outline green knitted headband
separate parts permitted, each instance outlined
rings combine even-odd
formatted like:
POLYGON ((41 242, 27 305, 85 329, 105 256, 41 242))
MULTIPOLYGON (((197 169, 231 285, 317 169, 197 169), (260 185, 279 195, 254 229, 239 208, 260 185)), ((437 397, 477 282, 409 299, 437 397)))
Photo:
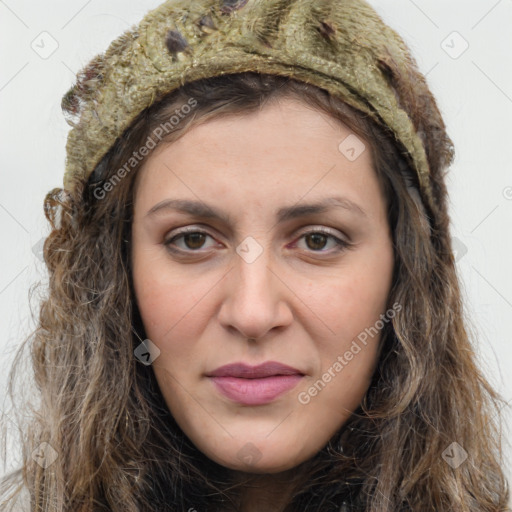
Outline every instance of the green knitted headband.
POLYGON ((137 27, 133 27, 114 40, 104 54, 96 56, 78 75, 77 83, 63 96, 62 107, 72 128, 68 134, 64 188, 70 190, 74 187, 73 178, 87 178, 109 149, 141 111, 186 82, 224 74, 250 71, 288 76, 323 88, 390 129, 408 154, 418 176, 422 197, 433 211, 437 210, 431 187, 429 164, 422 137, 430 127, 413 125, 415 104, 411 94, 433 103, 423 76, 418 72, 403 40, 389 27, 364 0, 169 0, 147 13, 137 27), (408 97, 391 85, 390 80, 408 80, 411 85, 408 97))

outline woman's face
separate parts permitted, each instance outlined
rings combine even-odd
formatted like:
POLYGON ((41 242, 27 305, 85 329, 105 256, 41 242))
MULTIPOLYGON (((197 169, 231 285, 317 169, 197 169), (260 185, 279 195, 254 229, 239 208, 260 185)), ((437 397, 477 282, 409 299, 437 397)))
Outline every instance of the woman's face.
POLYGON ((340 428, 359 405, 367 389, 376 364, 381 330, 388 318, 386 307, 393 271, 393 250, 384 199, 372 166, 369 146, 336 121, 296 100, 282 98, 256 113, 210 120, 194 128, 176 142, 158 147, 149 157, 137 178, 132 239, 133 275, 136 297, 148 339, 158 348, 152 366, 169 410, 190 440, 209 458, 231 469, 257 473, 275 473, 289 469, 314 456, 340 428))

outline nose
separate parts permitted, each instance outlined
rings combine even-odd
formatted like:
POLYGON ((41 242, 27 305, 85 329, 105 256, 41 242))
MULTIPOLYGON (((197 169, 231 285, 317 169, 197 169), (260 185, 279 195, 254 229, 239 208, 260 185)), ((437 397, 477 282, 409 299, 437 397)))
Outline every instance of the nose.
POLYGON ((218 318, 222 326, 233 334, 245 339, 252 338, 256 340, 261 340, 272 331, 278 332, 283 330, 293 322, 292 304, 294 293, 290 290, 291 283, 286 283, 286 277, 273 261, 269 249, 265 249, 254 261, 247 260, 237 254, 234 255, 233 268, 227 274, 224 281, 223 300, 219 313, 218 318))

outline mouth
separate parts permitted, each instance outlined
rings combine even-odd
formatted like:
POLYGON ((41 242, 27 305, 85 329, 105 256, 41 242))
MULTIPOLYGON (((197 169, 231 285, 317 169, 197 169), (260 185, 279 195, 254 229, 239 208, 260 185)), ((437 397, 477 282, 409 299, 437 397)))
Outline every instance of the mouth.
POLYGON ((231 400, 243 405, 263 405, 272 402, 279 396, 296 386, 300 380, 304 377, 304 373, 297 369, 281 363, 271 361, 255 366, 251 366, 244 363, 236 363, 225 365, 205 375, 214 382, 218 391, 231 400))

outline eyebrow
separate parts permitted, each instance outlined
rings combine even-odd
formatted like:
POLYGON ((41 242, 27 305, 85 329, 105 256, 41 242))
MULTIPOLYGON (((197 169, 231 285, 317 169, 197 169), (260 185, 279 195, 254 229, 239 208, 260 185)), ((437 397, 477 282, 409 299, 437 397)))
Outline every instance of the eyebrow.
MULTIPOLYGON (((367 217, 367 214, 362 207, 345 197, 328 197, 314 203, 302 204, 297 204, 280 208, 276 214, 276 219, 279 224, 293 219, 315 214, 324 213, 333 208, 341 208, 356 214, 362 217, 367 217)), ((227 213, 215 207, 202 202, 184 199, 166 199, 156 204, 146 213, 146 217, 151 217, 159 212, 163 213, 170 210, 177 211, 204 218, 220 220, 229 225, 232 219, 227 213)))

